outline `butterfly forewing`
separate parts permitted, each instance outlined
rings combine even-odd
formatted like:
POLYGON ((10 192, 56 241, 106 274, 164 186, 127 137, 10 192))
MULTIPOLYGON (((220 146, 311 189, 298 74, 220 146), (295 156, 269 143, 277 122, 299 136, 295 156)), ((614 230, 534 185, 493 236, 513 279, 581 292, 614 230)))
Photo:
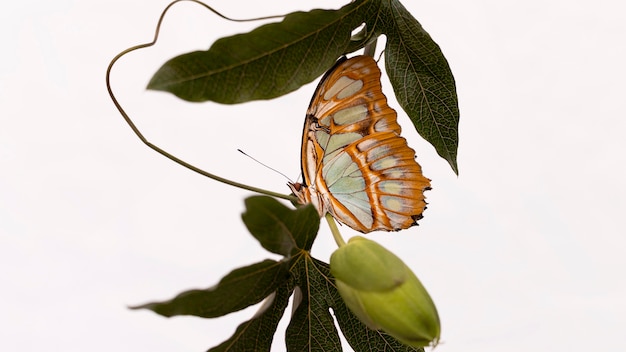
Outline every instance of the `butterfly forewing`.
POLYGON ((388 106, 386 98, 382 92, 380 80, 381 73, 375 61, 370 56, 358 56, 351 59, 338 62, 322 79, 312 99, 305 122, 302 146, 302 168, 304 176, 304 187, 289 185, 302 202, 312 202, 322 216, 328 211, 339 221, 361 232, 368 232, 376 230, 401 230, 416 224, 426 206, 423 192, 430 187, 429 180, 422 175, 421 168, 415 160, 415 153, 400 135, 401 129, 397 122, 397 113, 388 106))

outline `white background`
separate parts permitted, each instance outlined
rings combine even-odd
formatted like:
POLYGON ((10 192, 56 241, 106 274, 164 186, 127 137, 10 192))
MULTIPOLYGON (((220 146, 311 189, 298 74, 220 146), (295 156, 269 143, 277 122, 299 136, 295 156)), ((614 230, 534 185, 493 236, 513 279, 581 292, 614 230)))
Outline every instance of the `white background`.
MULTIPOLYGON (((400 111, 399 122, 434 188, 427 193, 429 206, 419 227, 398 233, 369 235, 401 256, 424 282, 438 306, 442 323, 442 342, 437 351, 621 351, 626 349, 626 287, 625 174, 626 92, 625 8, 618 1, 467 1, 423 0, 404 3, 442 48, 456 77, 461 115, 458 177, 410 127, 407 116, 400 111)), ((274 256, 262 250, 240 222, 244 198, 252 194, 220 184, 182 168, 143 146, 119 116, 105 91, 104 76, 109 59, 124 48, 151 40, 157 19, 167 0, 102 1, 42 0, 4 3, 0 18, 0 339, 1 351, 203 351, 229 337, 239 323, 254 314, 254 307, 224 318, 207 320, 191 317, 167 319, 147 311, 129 311, 125 306, 170 298, 182 290, 212 286, 231 269, 274 256)), ((158 46, 123 58, 112 75, 114 89, 129 113, 151 141, 190 162, 224 177, 287 194, 286 180, 237 153, 238 147, 296 179, 299 172, 299 145, 303 118, 315 82, 277 100, 225 106, 212 103, 188 104, 169 95, 143 89, 152 75, 167 58, 189 51, 207 48, 218 37, 246 31, 258 25, 228 23, 193 3, 181 3, 168 14, 158 46)), ((343 1, 270 2, 234 0, 210 3, 224 13, 239 19, 313 8, 339 8, 343 1)), ((312 254, 326 261, 335 246, 324 223, 312 254)), ((277 335, 272 351, 284 351, 283 335, 277 335)), ((392 106, 397 107, 390 85, 384 86, 392 106)), ((344 227, 344 236, 355 235, 344 227)))

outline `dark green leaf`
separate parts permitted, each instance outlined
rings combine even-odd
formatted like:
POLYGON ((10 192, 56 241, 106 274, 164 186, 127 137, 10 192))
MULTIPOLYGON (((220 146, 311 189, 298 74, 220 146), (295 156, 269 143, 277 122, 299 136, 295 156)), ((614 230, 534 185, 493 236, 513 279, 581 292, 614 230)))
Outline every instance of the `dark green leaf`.
POLYGON ((275 199, 267 196, 255 196, 245 199, 246 212, 242 214, 242 218, 248 229, 261 244, 264 248, 273 253, 289 256, 300 250, 310 250, 318 231, 320 219, 318 213, 311 204, 294 210, 287 207, 275 199))
MULTIPOLYGON (((261 308, 265 310, 259 312, 256 316, 240 325, 232 336, 221 344, 209 350, 209 352, 255 352, 270 351, 271 344, 273 339, 274 333, 288 303, 289 297, 292 295, 293 287, 288 280, 284 284, 279 287, 274 296, 270 306, 261 308)), ((270 305, 270 302, 265 303, 270 305)))
POLYGON ((385 50, 385 58, 386 70, 399 103, 411 119, 419 134, 434 146, 439 155, 449 162, 454 172, 458 174, 457 161, 459 111, 454 78, 447 62, 441 50, 419 23, 397 0, 383 1, 383 8, 381 15, 384 19, 380 24, 387 37, 387 44, 385 50))
POLYGON ((286 94, 313 80, 333 65, 338 57, 345 53, 350 43, 351 31, 362 24, 374 1, 360 0, 345 6, 338 10, 315 10, 308 12, 297 12, 287 15, 282 22, 264 25, 250 32, 220 39, 213 44, 209 50, 192 52, 174 58, 165 63, 151 79, 148 88, 170 92, 183 99, 197 102, 210 100, 221 103, 230 104, 262 99, 269 99, 286 94))
POLYGON ((333 289, 329 290, 328 279, 320 273, 309 256, 303 255, 293 267, 292 272, 301 291, 301 300, 294 313, 286 332, 287 351, 317 351, 321 352, 334 351, 341 351, 341 343, 330 310, 333 289))
POLYGON ((192 290, 181 293, 170 301, 151 303, 135 307, 131 309, 148 309, 167 317, 178 315, 191 315, 208 318, 219 317, 240 310, 257 303, 274 292, 279 285, 283 284, 289 279, 289 275, 287 263, 270 260, 265 261, 234 270, 222 279, 216 287, 200 290, 192 290))

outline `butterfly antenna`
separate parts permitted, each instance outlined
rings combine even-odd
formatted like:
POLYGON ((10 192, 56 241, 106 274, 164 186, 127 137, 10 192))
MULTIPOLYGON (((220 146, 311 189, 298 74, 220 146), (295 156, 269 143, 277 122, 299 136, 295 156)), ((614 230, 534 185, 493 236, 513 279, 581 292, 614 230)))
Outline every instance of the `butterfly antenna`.
POLYGON ((294 183, 292 180, 283 173, 274 168, 271 167, 261 162, 255 158, 246 153, 240 149, 237 149, 239 152, 258 163, 263 166, 281 175, 286 178, 289 182, 294 183))

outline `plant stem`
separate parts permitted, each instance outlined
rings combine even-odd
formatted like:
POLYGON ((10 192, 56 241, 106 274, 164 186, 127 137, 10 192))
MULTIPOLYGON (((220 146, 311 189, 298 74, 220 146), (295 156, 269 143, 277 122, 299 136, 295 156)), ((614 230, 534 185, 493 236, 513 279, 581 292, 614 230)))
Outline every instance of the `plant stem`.
MULTIPOLYGON (((158 38, 160 27, 166 12, 175 4, 184 0, 176 0, 169 4, 162 13, 159 19, 153 40, 151 42, 134 46, 123 51, 114 57, 107 68, 106 75, 106 83, 107 89, 112 100, 116 107, 133 131, 142 142, 155 151, 169 159, 189 169, 212 179, 232 186, 267 195, 288 200, 294 202, 299 201, 296 197, 266 190, 236 182, 226 179, 205 171, 169 153, 147 140, 142 134, 124 110, 116 98, 111 87, 110 76, 114 64, 123 56, 133 51, 140 49, 149 47, 155 44, 158 38)), ((208 6, 198 1, 192 0, 190 1, 200 4, 223 18, 234 21, 245 21, 243 20, 236 20, 230 19, 220 14, 208 6)), ((273 16, 266 18, 275 18, 273 16)))
POLYGON ((339 247, 341 247, 346 244, 340 233, 336 223, 333 217, 330 213, 326 213, 325 217, 327 222, 328 222, 332 234, 334 239, 338 246, 339 247))

